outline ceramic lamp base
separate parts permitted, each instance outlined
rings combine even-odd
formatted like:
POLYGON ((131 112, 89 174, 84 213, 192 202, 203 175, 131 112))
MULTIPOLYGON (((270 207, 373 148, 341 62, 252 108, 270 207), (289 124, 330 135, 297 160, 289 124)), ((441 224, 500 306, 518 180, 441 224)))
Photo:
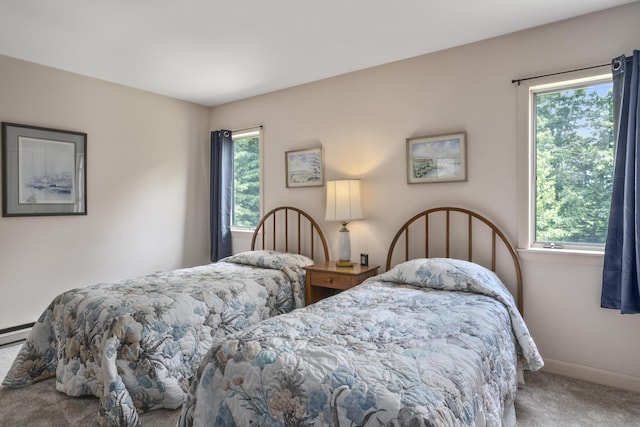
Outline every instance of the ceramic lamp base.
POLYGON ((350 238, 349 231, 346 227, 346 223, 343 223, 341 228, 339 232, 338 251, 338 266, 347 266, 345 265, 339 265, 342 263, 351 263, 351 257, 350 238))

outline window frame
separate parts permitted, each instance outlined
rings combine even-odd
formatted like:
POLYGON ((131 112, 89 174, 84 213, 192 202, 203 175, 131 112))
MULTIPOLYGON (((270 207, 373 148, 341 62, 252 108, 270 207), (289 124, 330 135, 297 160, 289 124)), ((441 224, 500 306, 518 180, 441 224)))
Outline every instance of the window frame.
POLYGON ((519 222, 518 231, 518 251, 526 251, 600 255, 604 255, 604 245, 585 244, 561 242, 561 246, 550 247, 535 241, 536 211, 536 137, 535 94, 588 86, 612 81, 612 75, 610 71, 604 72, 600 69, 591 69, 553 75, 520 82, 517 87, 517 100, 516 104, 517 124, 517 134, 518 198, 517 202, 519 222))
MULTIPOLYGON (((244 129, 240 131, 232 131, 232 139, 234 143, 234 151, 235 149, 235 140, 257 136, 259 141, 259 170, 258 174, 260 183, 259 202, 259 218, 262 218, 264 207, 264 177, 263 173, 264 169, 263 165, 264 161, 264 155, 263 130, 262 125, 258 127, 244 129)), ((232 208, 230 222, 232 232, 247 232, 253 233, 257 225, 249 227, 245 226, 239 226, 234 224, 235 197, 235 179, 234 177, 233 187, 234 189, 232 197, 232 208)), ((235 170, 235 156, 232 163, 235 170)))

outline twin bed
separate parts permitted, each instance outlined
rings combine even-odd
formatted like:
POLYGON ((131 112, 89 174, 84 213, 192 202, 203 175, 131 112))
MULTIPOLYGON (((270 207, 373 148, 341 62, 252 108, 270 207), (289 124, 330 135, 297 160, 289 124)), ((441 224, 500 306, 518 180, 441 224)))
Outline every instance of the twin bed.
POLYGON ((56 297, 38 319, 3 382, 7 387, 19 387, 52 377, 56 377, 56 389, 70 396, 94 395, 100 399, 99 423, 103 425, 138 425, 138 413, 160 408, 177 408, 182 404, 192 373, 215 340, 227 334, 244 329, 269 317, 288 312, 304 304, 305 266, 328 259, 326 239, 315 221, 307 213, 292 207, 280 207, 264 215, 253 236, 251 251, 232 256, 212 264, 150 275, 135 279, 74 289, 56 297))
POLYGON ((519 261, 513 249, 500 230, 482 216, 461 208, 436 208, 418 214, 405 223, 395 236, 388 253, 386 271, 351 289, 300 310, 269 319, 216 343, 202 362, 183 406, 179 426, 251 426, 515 426, 515 399, 519 375, 523 369, 539 370, 543 363, 518 309, 522 307, 522 282, 519 261), (513 277, 515 299, 493 271, 513 277))
MULTIPOLYGON (((128 426, 138 422, 136 410, 183 406, 178 425, 259 426, 315 425, 319 426, 376 425, 392 426, 515 425, 514 401, 522 369, 538 370, 543 362, 522 318, 522 281, 519 261, 512 247, 495 225, 476 213, 461 208, 437 208, 420 213, 405 223, 395 236, 388 252, 386 271, 356 287, 302 309, 304 264, 300 254, 292 254, 255 251, 232 257, 234 263, 240 259, 262 259, 258 264, 272 267, 294 257, 288 276, 298 276, 291 286, 277 285, 278 280, 260 272, 259 276, 270 284, 252 292, 243 280, 222 284, 210 295, 196 298, 200 306, 183 302, 183 287, 168 279, 174 289, 166 303, 187 307, 186 314, 172 315, 167 327, 157 325, 165 317, 165 297, 149 291, 138 309, 121 315, 117 306, 115 316, 92 314, 96 311, 58 308, 59 296, 44 313, 3 383, 15 387, 56 374, 58 389, 69 394, 68 388, 101 397, 101 423, 128 426), (207 299, 216 300, 217 304, 206 305, 207 299), (210 309, 227 304, 226 310, 210 309), (281 289, 294 287, 291 293, 281 289)), ((317 234, 328 259, 325 240, 318 228, 317 234)), ((114 287, 123 293, 128 284, 122 283, 114 287)))

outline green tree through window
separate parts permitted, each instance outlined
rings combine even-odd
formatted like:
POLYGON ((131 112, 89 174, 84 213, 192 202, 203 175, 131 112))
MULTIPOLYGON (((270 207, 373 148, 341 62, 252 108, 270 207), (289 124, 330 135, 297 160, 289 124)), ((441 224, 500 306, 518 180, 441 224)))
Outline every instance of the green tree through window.
POLYGON ((614 156, 612 84, 608 82, 535 94, 534 100, 536 125, 535 131, 536 139, 536 189, 535 242, 550 242, 604 245, 606 237, 610 203, 614 156))
POLYGON ((236 227, 256 227, 260 219, 260 143, 259 134, 256 132, 250 136, 234 138, 234 181, 232 225, 236 227))

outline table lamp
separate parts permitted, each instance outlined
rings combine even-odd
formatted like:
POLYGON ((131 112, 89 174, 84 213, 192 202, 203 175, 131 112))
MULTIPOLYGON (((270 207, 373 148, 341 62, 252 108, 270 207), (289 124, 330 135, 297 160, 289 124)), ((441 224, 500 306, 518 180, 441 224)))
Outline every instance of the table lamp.
POLYGON ((327 195, 325 220, 330 221, 339 221, 342 226, 339 231, 338 258, 336 265, 339 267, 351 267, 355 264, 351 260, 350 236, 347 225, 350 221, 363 218, 361 204, 360 180, 356 179, 348 179, 344 180, 339 180, 327 181, 327 195))

